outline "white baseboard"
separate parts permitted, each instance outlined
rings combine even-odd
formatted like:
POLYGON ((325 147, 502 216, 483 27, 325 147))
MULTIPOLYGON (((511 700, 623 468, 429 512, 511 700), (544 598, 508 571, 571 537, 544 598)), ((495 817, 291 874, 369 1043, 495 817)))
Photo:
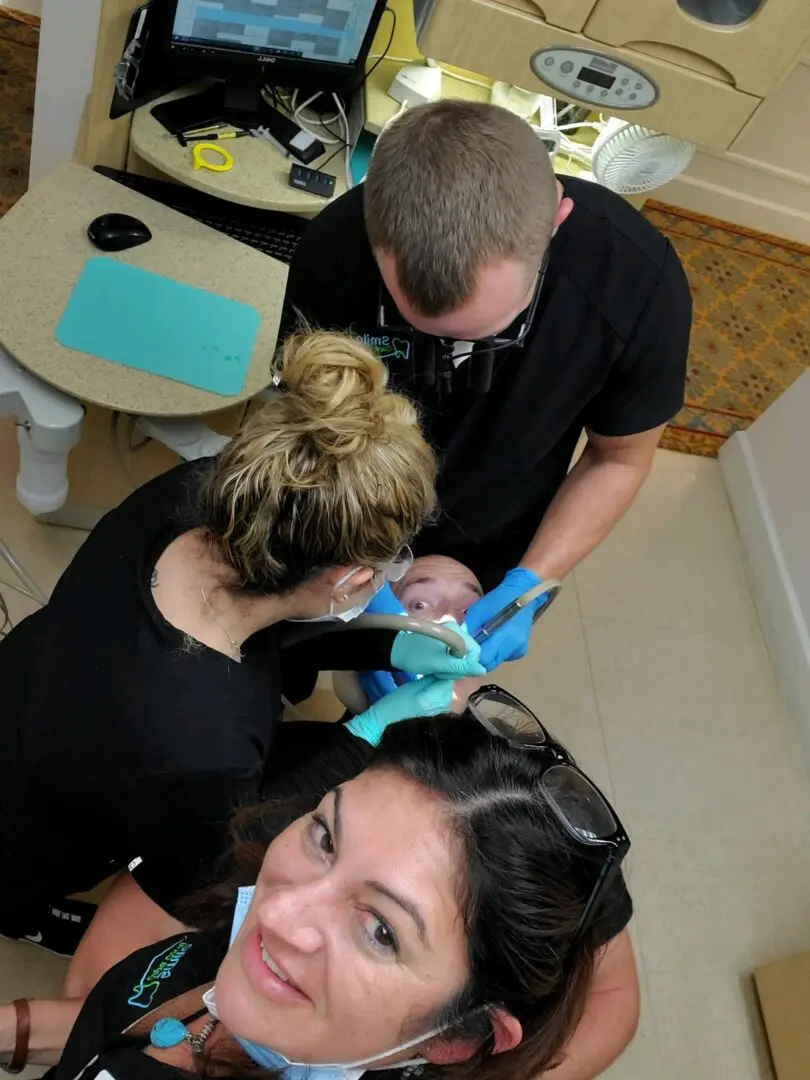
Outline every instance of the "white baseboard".
POLYGON ((744 547, 752 591, 781 690, 799 725, 806 752, 810 760, 810 631, 800 606, 749 441, 745 432, 737 432, 721 449, 719 459, 722 473, 744 547))

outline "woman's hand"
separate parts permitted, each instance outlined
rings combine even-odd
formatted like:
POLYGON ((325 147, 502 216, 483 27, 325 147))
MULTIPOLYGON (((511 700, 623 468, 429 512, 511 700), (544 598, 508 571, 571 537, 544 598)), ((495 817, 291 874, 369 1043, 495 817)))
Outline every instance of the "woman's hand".
POLYGON ((386 727, 402 720, 423 716, 433 716, 450 711, 453 698, 453 683, 450 679, 427 676, 416 681, 407 683, 381 699, 363 713, 353 718, 346 726, 350 732, 373 746, 378 744, 386 727))
POLYGON ((455 632, 463 639, 467 647, 466 656, 459 658, 453 657, 444 643, 427 635, 403 630, 395 638, 391 653, 392 667, 414 675, 433 675, 451 679, 485 675, 487 671, 479 661, 480 647, 465 629, 452 621, 441 624, 455 632))

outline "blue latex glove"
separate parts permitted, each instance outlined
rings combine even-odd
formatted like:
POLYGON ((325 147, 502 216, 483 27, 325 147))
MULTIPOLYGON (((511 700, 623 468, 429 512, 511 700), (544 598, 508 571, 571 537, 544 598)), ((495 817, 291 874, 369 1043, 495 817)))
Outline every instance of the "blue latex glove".
MULTIPOLYGON (((369 700, 373 703, 378 701, 386 695, 393 692, 398 685, 390 671, 359 672, 360 684, 369 700)), ((407 611, 394 595, 390 583, 386 582, 383 587, 372 599, 365 610, 370 613, 407 615, 407 611)), ((410 681, 414 676, 402 674, 403 681, 410 681)))
POLYGON ((393 593, 390 583, 386 581, 382 588, 374 595, 365 610, 368 613, 391 614, 408 615, 407 611, 393 593))
POLYGON ((452 657, 447 647, 440 641, 422 634, 403 631, 396 635, 391 653, 391 662, 393 667, 414 675, 439 675, 449 679, 483 675, 487 671, 479 662, 480 649, 467 630, 450 620, 443 624, 464 638, 468 650, 463 658, 452 657))
POLYGON ((451 679, 428 676, 399 687, 361 714, 352 719, 346 726, 353 734, 373 746, 378 744, 386 727, 394 723, 413 717, 438 715, 449 711, 452 703, 453 683, 451 679))
MULTIPOLYGON (((534 613, 543 602, 543 597, 539 597, 537 601, 515 615, 481 644, 480 659, 487 671, 492 671, 502 663, 522 658, 527 653, 534 613)), ((532 571, 519 567, 508 572, 500 585, 485 595, 468 609, 465 622, 471 635, 475 636, 479 629, 502 609, 529 589, 541 583, 541 579, 532 571)))

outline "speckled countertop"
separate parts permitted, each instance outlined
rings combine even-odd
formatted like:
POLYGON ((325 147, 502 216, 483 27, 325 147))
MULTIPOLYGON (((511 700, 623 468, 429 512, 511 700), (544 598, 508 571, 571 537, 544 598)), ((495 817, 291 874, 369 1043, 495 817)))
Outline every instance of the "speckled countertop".
POLYGON ((76 164, 65 163, 46 175, 0 221, 0 343, 25 368, 52 385, 82 400, 132 413, 169 416, 206 414, 251 397, 267 385, 276 342, 287 276, 287 266, 76 164), (147 223, 154 237, 150 242, 110 257, 231 298, 256 308, 261 314, 261 327, 241 395, 224 397, 59 346, 53 334, 86 261, 100 253, 88 242, 86 228, 96 216, 112 212, 130 213, 147 223))
MULTIPOLYGON (((192 169, 192 146, 182 147, 151 114, 154 104, 138 109, 134 115, 130 139, 131 149, 160 172, 192 187, 234 202, 265 209, 284 211, 308 217, 314 216, 330 203, 325 199, 289 186, 289 176, 292 159, 285 157, 271 144, 260 138, 245 138, 223 141, 222 145, 234 158, 234 167, 226 172, 192 169)), ((343 150, 328 163, 327 171, 336 176, 335 197, 345 192, 345 155, 343 150)), ((313 161, 310 167, 317 169, 336 147, 329 144, 321 159, 313 161)), ((188 95, 188 88, 165 95, 161 102, 188 95)))

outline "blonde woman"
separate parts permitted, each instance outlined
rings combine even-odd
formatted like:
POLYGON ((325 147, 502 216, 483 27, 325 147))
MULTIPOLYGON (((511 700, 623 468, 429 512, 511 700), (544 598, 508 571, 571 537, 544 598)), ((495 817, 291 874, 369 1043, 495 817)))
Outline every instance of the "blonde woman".
POLYGON ((299 667, 302 649, 309 667, 407 667, 425 674, 459 674, 455 665, 480 670, 473 647, 466 661, 454 661, 441 647, 414 650, 415 635, 325 634, 296 648, 284 649, 287 621, 348 620, 361 611, 384 582, 408 568, 408 543, 434 507, 435 460, 407 399, 386 389, 386 369, 352 337, 315 332, 288 340, 278 367, 281 393, 254 415, 217 459, 183 464, 144 486, 102 520, 60 579, 46 608, 25 619, 0 645, 0 679, 4 700, 0 737, 0 931, 71 953, 80 912, 58 898, 91 886, 135 859, 141 863, 141 883, 164 908, 208 877, 225 841, 224 823, 237 805, 259 798, 272 763, 286 669, 299 667))

